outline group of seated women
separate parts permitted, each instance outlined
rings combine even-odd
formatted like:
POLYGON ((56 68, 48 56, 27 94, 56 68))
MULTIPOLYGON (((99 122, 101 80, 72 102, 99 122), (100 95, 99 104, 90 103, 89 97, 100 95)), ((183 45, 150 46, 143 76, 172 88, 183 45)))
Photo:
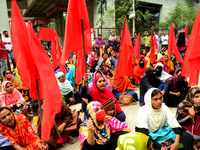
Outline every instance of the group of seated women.
MULTIPOLYGON (((6 149, 56 149, 58 143, 64 147, 66 142, 71 143, 75 142, 73 135, 79 135, 80 149, 85 150, 91 149, 100 150, 104 149, 115 150, 126 150, 130 149, 143 150, 165 150, 169 149, 173 150, 180 149, 190 150, 197 149, 200 145, 198 141, 200 140, 199 122, 200 94, 200 87, 194 87, 190 88, 184 101, 179 101, 176 115, 175 117, 163 101, 168 98, 169 94, 177 96, 178 91, 182 89, 183 84, 174 88, 173 84, 178 82, 185 83, 185 78, 180 76, 181 69, 177 70, 175 75, 168 78, 165 82, 156 77, 157 72, 156 69, 148 68, 145 71, 146 74, 141 78, 140 93, 140 103, 143 98, 143 103, 140 108, 137 115, 136 120, 135 132, 132 132, 130 128, 124 123, 126 116, 119 104, 118 98, 122 95, 130 94, 137 102, 138 97, 132 86, 131 82, 127 76, 117 76, 109 81, 103 73, 99 69, 94 73, 92 78, 87 74, 84 75, 83 80, 78 87, 79 91, 74 91, 74 67, 71 67, 67 75, 61 72, 57 72, 56 75, 61 94, 63 95, 62 108, 60 112, 55 116, 55 120, 60 136, 58 134, 54 126, 52 128, 49 140, 44 144, 41 139, 41 122, 39 114, 37 114, 38 117, 36 125, 36 130, 32 128, 31 124, 25 115, 13 113, 13 105, 24 104, 25 101, 21 93, 16 89, 10 81, 4 81, 2 85, 2 92, 0 96, 0 147, 6 149), (83 117, 79 118, 79 111, 73 111, 68 107, 76 101, 75 95, 82 97, 82 110, 83 117)), ((43 112, 43 104, 42 109, 43 112)))

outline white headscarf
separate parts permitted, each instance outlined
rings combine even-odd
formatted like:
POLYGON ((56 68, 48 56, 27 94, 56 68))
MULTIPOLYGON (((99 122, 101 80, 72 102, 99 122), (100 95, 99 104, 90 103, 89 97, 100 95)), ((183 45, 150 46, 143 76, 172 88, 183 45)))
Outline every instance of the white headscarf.
POLYGON ((57 74, 56 72, 56 76, 60 90, 62 95, 66 95, 72 91, 73 91, 73 87, 72 86, 68 80, 65 80, 63 83, 58 80, 58 78, 59 78, 63 75, 65 74, 62 72, 58 72, 57 74))
POLYGON ((160 109, 154 109, 152 106, 151 99, 151 95, 154 90, 158 88, 150 88, 146 93, 144 98, 145 102, 145 105, 139 109, 136 121, 136 126, 139 128, 144 128, 149 129, 150 132, 155 132, 160 129, 164 127, 166 125, 171 126, 169 127, 174 128, 181 127, 177 121, 175 117, 166 105, 163 103, 160 109))
POLYGON ((157 66, 161 66, 162 68, 162 72, 160 77, 156 77, 159 78, 161 80, 166 81, 169 77, 173 76, 164 71, 164 69, 163 64, 159 62, 159 63, 156 64, 155 69, 157 66))

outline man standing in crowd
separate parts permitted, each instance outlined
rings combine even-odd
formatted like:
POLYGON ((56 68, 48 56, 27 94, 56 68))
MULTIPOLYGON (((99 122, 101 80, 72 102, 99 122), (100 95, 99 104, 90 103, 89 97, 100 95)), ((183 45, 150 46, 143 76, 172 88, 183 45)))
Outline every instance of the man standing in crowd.
POLYGON ((168 51, 168 35, 166 35, 166 32, 163 32, 163 36, 161 37, 162 43, 162 48, 165 47, 168 51))
POLYGON ((103 41, 102 36, 103 35, 99 34, 97 40, 95 41, 95 45, 97 49, 97 57, 100 57, 100 48, 103 48, 104 51, 102 52, 105 53, 106 51, 106 44, 104 40, 103 41))
POLYGON ((8 31, 3 31, 3 35, 2 40, 4 42, 10 43, 5 45, 6 49, 10 50, 8 51, 8 55, 9 54, 12 61, 13 67, 16 68, 14 57, 12 49, 12 46, 11 39, 8 34, 8 31))
POLYGON ((150 43, 151 39, 149 35, 148 30, 146 33, 146 37, 145 35, 141 40, 145 45, 145 48, 147 54, 150 50, 150 43), (145 40, 145 41, 144 42, 144 40, 145 40))
POLYGON ((133 35, 132 40, 133 48, 135 44, 137 39, 137 32, 134 32, 134 37, 133 35))
POLYGON ((1 37, 1 33, 0 35, 0 74, 3 75, 3 72, 7 70, 8 70, 7 59, 8 59, 7 52, 12 52, 12 50, 6 49, 5 44, 11 44, 8 42, 2 42, 1 37))
POLYGON ((116 52, 117 48, 117 44, 116 41, 117 43, 117 38, 114 33, 113 31, 111 34, 111 35, 108 40, 109 46, 112 46, 114 51, 116 52))

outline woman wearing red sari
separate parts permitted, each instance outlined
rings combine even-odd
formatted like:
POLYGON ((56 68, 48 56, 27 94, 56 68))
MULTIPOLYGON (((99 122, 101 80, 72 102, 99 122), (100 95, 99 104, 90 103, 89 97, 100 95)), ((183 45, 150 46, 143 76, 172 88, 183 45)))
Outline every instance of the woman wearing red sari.
POLYGON ((32 127, 27 117, 21 114, 14 114, 10 108, 6 107, 1 107, 0 110, 0 133, 10 141, 12 142, 12 147, 13 145, 14 149, 21 150, 44 150, 48 149, 48 146, 44 146, 43 143, 43 141, 37 136, 32 127))

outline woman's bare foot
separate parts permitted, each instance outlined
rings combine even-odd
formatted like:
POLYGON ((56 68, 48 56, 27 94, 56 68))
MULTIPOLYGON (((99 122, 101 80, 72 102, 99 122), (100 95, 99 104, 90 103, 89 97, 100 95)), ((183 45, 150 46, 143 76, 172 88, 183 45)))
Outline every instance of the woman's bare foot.
POLYGON ((62 143, 61 146, 64 147, 66 146, 66 143, 62 143))
POLYGON ((75 140, 76 141, 72 136, 68 135, 67 134, 67 139, 68 137, 67 142, 70 144, 74 144, 75 140))

